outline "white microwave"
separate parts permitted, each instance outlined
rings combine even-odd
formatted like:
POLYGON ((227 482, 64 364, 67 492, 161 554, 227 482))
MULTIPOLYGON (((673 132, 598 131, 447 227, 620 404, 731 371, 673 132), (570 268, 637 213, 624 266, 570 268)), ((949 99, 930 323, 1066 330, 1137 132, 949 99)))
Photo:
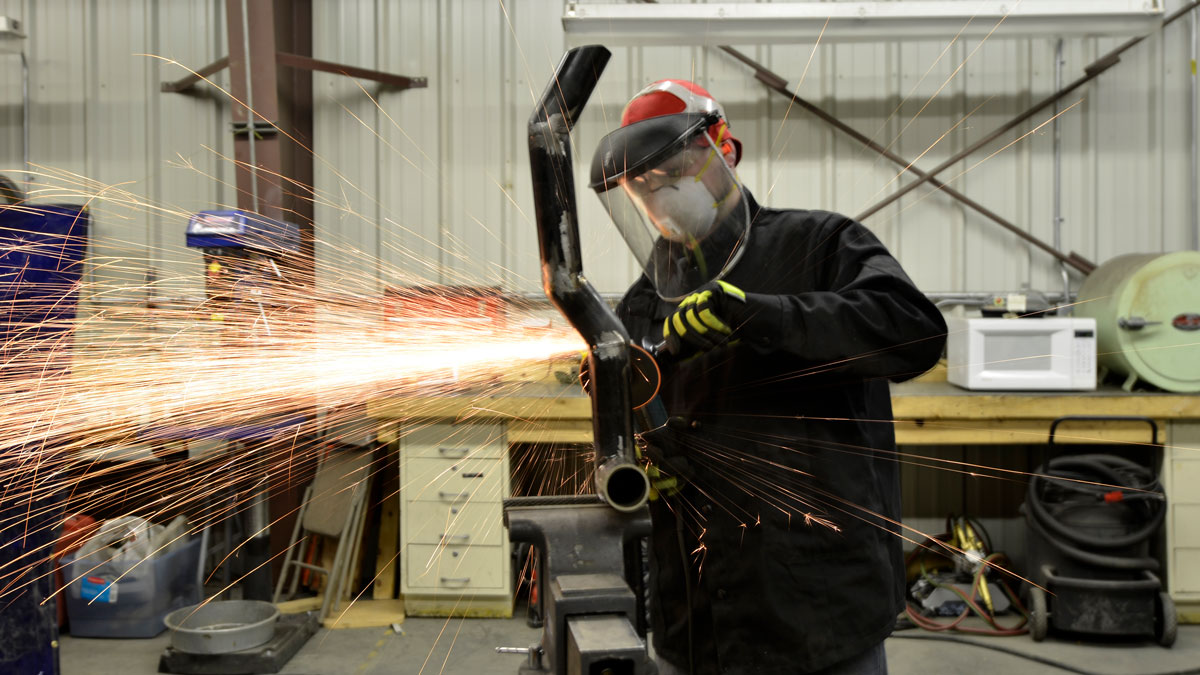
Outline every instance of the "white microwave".
POLYGON ((969 390, 1092 390, 1096 388, 1096 324, 1093 318, 951 318, 948 322, 949 334, 947 339, 948 381, 969 390))

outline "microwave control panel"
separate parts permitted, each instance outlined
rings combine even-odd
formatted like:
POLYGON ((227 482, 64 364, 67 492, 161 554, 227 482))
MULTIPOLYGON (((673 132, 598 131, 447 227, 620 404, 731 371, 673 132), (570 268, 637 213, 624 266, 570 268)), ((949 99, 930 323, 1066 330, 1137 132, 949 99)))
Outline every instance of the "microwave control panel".
POLYGON ((1095 378, 1096 368, 1096 338, 1094 329, 1075 329, 1073 356, 1074 360, 1073 367, 1073 375, 1077 378, 1095 378))

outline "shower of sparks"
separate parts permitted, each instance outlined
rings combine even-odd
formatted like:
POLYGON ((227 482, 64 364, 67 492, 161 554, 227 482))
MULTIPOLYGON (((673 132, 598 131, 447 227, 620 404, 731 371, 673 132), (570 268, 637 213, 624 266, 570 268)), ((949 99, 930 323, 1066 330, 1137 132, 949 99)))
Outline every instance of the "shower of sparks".
MULTIPOLYGON (((0 307, 7 322, 0 349, 0 523, 9 545, 22 547, 40 528, 55 532, 66 514, 104 512, 132 495, 150 504, 144 516, 154 521, 186 512, 193 533, 244 511, 255 493, 307 484, 323 446, 370 434, 384 423, 366 417, 368 401, 456 395, 481 399, 509 394, 533 368, 546 375, 552 361, 566 356, 569 362, 586 346, 576 332, 526 301, 481 291, 497 312, 474 315, 449 286, 427 286, 414 273, 388 268, 337 241, 318 241, 335 268, 331 280, 306 277, 297 261, 288 258, 202 259, 198 251, 156 250, 180 270, 178 278, 138 279, 146 253, 133 254, 135 243, 67 238, 55 245, 6 229, 0 252, 9 261, 33 261, 2 280, 0 307), (25 280, 46 267, 75 273, 82 281, 48 289, 25 280), (203 288, 214 261, 229 273, 195 297, 162 297, 165 288, 203 288), (422 288, 400 312, 396 298, 380 292, 374 276, 379 270, 384 284, 422 288), (72 261, 69 250, 90 249, 86 264, 72 261), (183 454, 190 462, 143 461, 183 454)), ((67 172, 41 169, 28 201, 0 208, 36 217, 46 213, 41 204, 67 202, 86 205, 110 220, 153 214, 181 232, 189 214, 67 172)), ((47 551, 36 549, 0 565, 0 604, 22 592, 47 551)))
MULTIPOLYGON (((481 266, 460 244, 440 248, 441 261, 384 240, 379 251, 401 262, 393 267, 318 230, 328 277, 306 278, 283 260, 283 282, 256 285, 252 312, 221 298, 162 297, 172 288, 196 287, 207 271, 196 253, 106 239, 90 241, 86 276, 60 299, 80 298, 79 315, 68 320, 18 299, 4 299, 9 329, 0 346, 0 523, 10 546, 44 528, 56 533, 65 514, 104 510, 134 494, 150 504, 142 515, 153 521, 187 512, 192 534, 247 510, 253 493, 307 484, 327 445, 377 431, 381 423, 365 416, 367 402, 388 397, 423 399, 454 393, 484 399, 512 394, 521 384, 517 373, 585 348, 576 333, 520 302, 510 303, 505 322, 466 320, 451 302, 430 302, 421 321, 387 316, 379 285, 406 287, 451 275, 446 260, 469 270, 481 266), (208 431, 278 422, 280 432, 251 442, 224 443, 203 439, 208 431), (112 461, 181 453, 195 457, 192 462, 113 465, 112 461), (146 268, 165 261, 175 276, 141 279, 146 268)), ((799 443, 793 439, 728 437, 691 448, 693 461, 721 480, 693 484, 695 491, 745 530, 761 526, 764 511, 777 511, 801 526, 837 529, 852 519, 892 530, 908 543, 924 546, 929 536, 820 489, 820 477, 740 451, 747 440, 774 445, 785 454, 869 453, 904 464, 994 480, 1022 482, 1030 473, 855 446, 799 443), (753 496, 762 512, 744 511, 735 496, 753 496)), ((29 202, 3 208, 38 214, 40 204, 71 202, 98 209, 111 221, 151 218, 181 230, 190 212, 174 206, 149 202, 126 184, 107 184, 58 169, 36 166, 29 202)), ((513 493, 566 494, 590 490, 589 456, 531 445, 512 449, 513 493)), ((427 248, 437 246, 386 213, 377 196, 355 185, 324 158, 313 156, 337 178, 333 190, 287 184, 350 222, 398 232, 427 248), (379 223, 355 210, 348 195, 382 209, 379 223)), ((372 94, 360 91, 416 151, 400 150, 360 115, 338 102, 348 118, 425 176, 444 172, 372 94)), ((23 591, 45 551, 32 551, 0 566, 0 606, 23 591)), ((962 60, 887 145, 891 148, 963 69, 985 38, 962 60)), ((676 505, 699 543, 694 556, 704 560, 706 516, 685 501, 676 505)), ((180 156, 169 164, 207 183, 235 187, 200 169, 192 157, 180 156)), ((926 142, 918 161, 991 99, 926 142)), ((846 365, 826 362, 772 379, 809 377, 846 365)), ((1054 116, 945 182, 950 183, 1051 122, 1054 116)), ((517 47, 531 99, 538 81, 518 40, 517 47)), ((783 157, 790 103, 770 148, 783 157)), ((504 181, 488 176, 507 201, 528 221, 504 181)), ((957 35, 926 69, 923 82, 959 39, 957 35)), ((201 150, 232 168, 237 160, 206 147, 201 150)), ((474 220, 480 231, 499 238, 486 222, 474 220)), ((379 462, 371 464, 368 480, 387 468, 379 462)), ((919 80, 892 114, 896 115, 921 84, 919 80)), ((893 425, 895 420, 855 420, 859 423, 893 425)), ((906 204, 902 211, 935 193, 935 189, 906 204)), ((516 35, 504 3, 500 4, 510 31, 516 35)), ((805 75, 821 44, 809 53, 805 75)), ((228 93, 206 78, 204 82, 232 99, 228 93)), ((909 170, 904 166, 881 191, 909 170)), ((0 253, 22 253, 18 244, 0 253)))
POLYGON ((295 336, 284 322, 273 327, 275 344, 241 345, 187 339, 183 333, 170 334, 159 345, 145 344, 134 354, 72 354, 73 348, 53 344, 45 354, 29 349, 5 360, 6 377, 0 385, 0 451, 10 458, 26 451, 29 459, 43 461, 84 449, 117 445, 155 434, 160 428, 237 426, 270 417, 294 414, 315 403, 323 407, 352 406, 381 395, 423 392, 434 394, 472 385, 484 385, 508 368, 548 359, 547 355, 575 353, 584 345, 570 335, 526 337, 522 332, 481 329, 410 329, 390 340, 384 333, 372 337, 367 327, 323 321, 316 332, 303 325, 295 336), (52 375, 58 360, 71 360, 70 368, 52 375))

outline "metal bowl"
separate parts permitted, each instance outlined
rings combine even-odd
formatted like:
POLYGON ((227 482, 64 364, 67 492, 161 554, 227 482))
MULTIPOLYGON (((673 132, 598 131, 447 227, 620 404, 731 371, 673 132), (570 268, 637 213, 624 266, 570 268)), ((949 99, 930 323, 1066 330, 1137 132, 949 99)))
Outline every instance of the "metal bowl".
POLYGON ((273 603, 251 600, 233 600, 229 601, 217 601, 186 607, 173 611, 165 617, 164 622, 171 631, 171 645, 179 651, 200 654, 220 654, 253 648, 269 642, 274 635, 279 612, 273 603))

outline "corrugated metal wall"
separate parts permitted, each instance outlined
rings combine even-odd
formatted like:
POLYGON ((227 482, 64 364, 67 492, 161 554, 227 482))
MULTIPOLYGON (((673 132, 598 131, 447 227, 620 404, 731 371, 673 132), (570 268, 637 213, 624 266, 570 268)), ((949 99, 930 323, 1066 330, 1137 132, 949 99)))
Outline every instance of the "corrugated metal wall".
MULTIPOLYGON (((329 74, 316 74, 317 217, 323 280, 392 284, 420 280, 500 284, 518 291, 539 288, 524 129, 532 104, 567 44, 560 21, 562 0, 314 0, 315 54, 320 58, 429 78, 429 88, 396 92, 329 74)), ((181 76, 182 68, 141 54, 157 54, 196 68, 224 54, 224 3, 217 0, 0 0, 0 12, 26 22, 32 72, 34 161, 137 194, 153 204, 182 213, 232 201, 226 103, 219 94, 192 96, 158 93, 158 82, 181 76)), ((1189 242, 1188 106, 1189 58, 1187 19, 1129 51, 1120 64, 1066 100, 1078 105, 1063 116, 1064 246, 1098 262, 1123 252, 1179 249, 1189 242)), ((1054 40, 997 40, 878 43, 743 47, 747 52, 790 80, 800 94, 903 155, 934 166, 1054 89, 1054 40)), ((719 52, 698 47, 618 48, 576 138, 580 182, 597 139, 612 127, 627 97, 648 81, 666 76, 696 79, 722 100, 748 153, 740 174, 762 202, 775 206, 834 209, 853 215, 906 181, 895 168, 749 80, 746 69, 719 52)), ((867 220, 926 290, 1058 289, 1058 271, 1051 260, 947 197, 922 188, 867 220)), ((1052 136, 1048 126, 982 163, 989 154, 1047 119, 1044 114, 946 173, 956 187, 1045 240, 1052 237, 1052 136)), ((192 272, 171 261, 185 260, 180 215, 100 202, 95 205, 96 259, 122 253, 143 259, 106 271, 105 278, 140 279, 151 266, 170 292, 197 288, 192 272)), ((620 292, 637 272, 590 191, 579 185, 588 274, 603 291, 620 292)), ((20 68, 17 56, 2 56, 0 68, 0 166, 13 170, 20 165, 20 68)), ((1068 39, 1065 76, 1068 81, 1119 39, 1068 39)))
MULTIPOLYGON (((428 0, 393 3, 318 2, 322 16, 318 53, 385 70, 430 77, 430 89, 382 94, 376 107, 354 85, 329 83, 354 100, 326 99, 318 114, 318 141, 343 175, 376 172, 378 203, 371 206, 382 229, 344 230, 347 243, 371 251, 377 237, 385 263, 406 270, 430 270, 421 261, 438 259, 443 280, 496 282, 524 291, 538 288, 523 128, 534 100, 564 49, 560 0, 512 0, 477 4, 428 0), (365 126, 346 112, 351 105, 365 126)), ((1190 71, 1187 19, 1127 52, 1119 65, 1064 101, 1079 104, 1062 116, 1064 246, 1098 262, 1124 252, 1172 250, 1188 245, 1189 217, 1187 88, 1190 71)), ((985 41, 880 43, 746 47, 746 51, 795 83, 808 68, 798 92, 903 155, 933 167, 1054 90, 1054 40, 995 40, 985 41)), ((577 180, 586 178, 586 161, 600 136, 612 128, 626 99, 646 82, 665 76, 701 81, 723 102, 748 152, 740 173, 759 199, 771 205, 834 209, 853 215, 905 182, 895 168, 748 79, 746 69, 715 50, 677 47, 618 48, 576 134, 577 180)), ((1059 289, 1059 272, 1052 260, 946 196, 920 189, 867 220, 926 290, 1059 289)), ((1052 136, 1049 125, 980 164, 990 154, 1050 118, 1049 110, 944 174, 954 186, 1046 241, 1052 240, 1052 136)), ((579 185, 587 274, 603 291, 620 292, 637 273, 590 191, 579 185)), ((1067 39, 1065 81, 1124 38, 1067 39)), ((317 181, 326 189, 342 183, 329 167, 317 181)), ((332 211, 324 219, 334 223, 348 216, 332 211)))

